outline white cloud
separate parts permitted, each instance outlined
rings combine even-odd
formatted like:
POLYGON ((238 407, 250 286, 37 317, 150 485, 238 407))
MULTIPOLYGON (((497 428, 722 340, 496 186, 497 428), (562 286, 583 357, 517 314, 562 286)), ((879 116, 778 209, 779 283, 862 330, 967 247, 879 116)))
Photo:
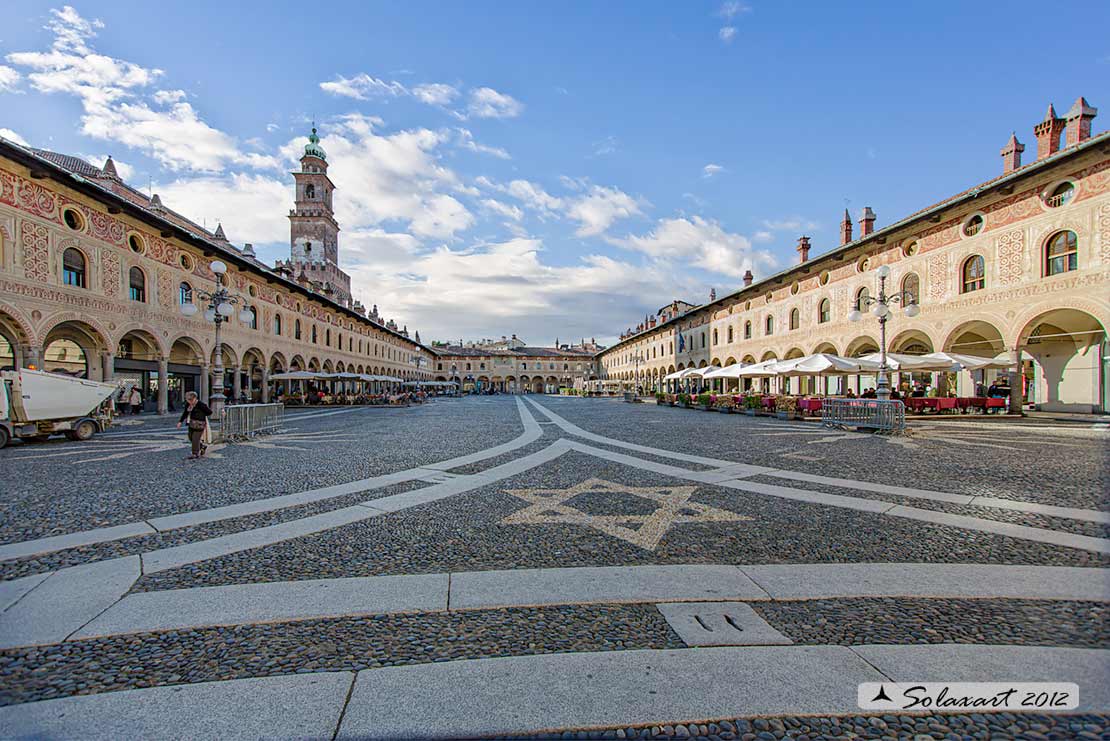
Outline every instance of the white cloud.
POLYGON ((268 123, 265 128, 267 132, 272 132, 276 131, 281 127, 275 123, 268 123))
POLYGON ((703 178, 711 178, 715 175, 727 171, 724 167, 718 164, 711 163, 703 166, 703 178))
POLYGON ((579 236, 595 236, 603 233, 618 220, 642 214, 641 206, 645 203, 618 189, 594 185, 588 194, 570 203, 567 209, 567 216, 581 224, 575 233, 579 236))
POLYGON ((511 159, 511 155, 503 148, 489 146, 481 144, 475 141, 471 132, 467 129, 459 128, 457 130, 459 137, 459 143, 463 148, 476 153, 486 154, 505 160, 511 159))
POLYGON ((725 43, 728 44, 732 42, 737 32, 736 28, 732 26, 726 26, 719 29, 718 35, 720 40, 725 43))
POLYGON ((718 11, 718 15, 726 19, 730 20, 738 15, 751 12, 752 8, 745 3, 734 0, 730 0, 723 3, 718 11))
POLYGON ((416 86, 412 90, 412 95, 422 102, 431 105, 445 106, 449 104, 459 96, 459 90, 453 86, 442 83, 431 83, 416 86))
POLYGON ((774 240, 773 234, 769 231, 762 230, 754 233, 752 237, 752 241, 763 243, 770 242, 774 240))
POLYGON ((171 182, 154 184, 151 189, 159 195, 165 205, 199 224, 206 223, 210 230, 215 228, 216 222, 221 222, 229 239, 238 245, 247 242, 260 244, 289 241, 289 224, 280 215, 287 212, 292 202, 292 184, 268 176, 253 174, 234 173, 229 176, 205 176, 182 178, 171 182))
POLYGON ((751 241, 745 236, 725 231, 718 222, 697 216, 687 218, 670 218, 660 220, 652 231, 642 236, 630 236, 623 239, 610 239, 611 243, 636 251, 665 262, 686 262, 711 272, 740 277, 757 262, 773 266, 774 260, 770 253, 753 251, 751 241))
POLYGON ((592 146, 594 156, 604 156, 615 153, 618 148, 618 139, 614 136, 610 135, 601 140, 594 142, 592 146))
POLYGON ((335 80, 320 83, 319 87, 326 92, 333 95, 361 100, 366 100, 373 96, 381 96, 396 97, 408 94, 407 88, 399 82, 382 80, 365 73, 361 73, 349 79, 338 74, 335 80))
POLYGON ((0 65, 0 93, 7 92, 16 92, 18 83, 21 77, 17 70, 13 68, 4 65, 0 65))
POLYGON ((790 231, 811 230, 816 229, 820 226, 817 222, 810 220, 806 220, 799 216, 792 216, 784 219, 774 220, 763 220, 762 224, 767 230, 774 231, 790 231))
POLYGON ((563 206, 563 200, 551 195, 540 185, 521 179, 511 181, 507 186, 498 188, 522 202, 531 208, 541 212, 548 212, 561 210, 563 206))
POLYGON ((494 199, 484 199, 481 202, 484 207, 493 212, 517 222, 521 221, 524 215, 523 210, 516 206, 503 203, 494 199))
POLYGON ((234 138, 206 124, 182 97, 181 91, 157 91, 147 99, 143 97, 145 89, 164 74, 161 70, 144 68, 133 63, 96 53, 89 45, 103 23, 81 17, 72 7, 67 6, 60 11, 54 9, 47 27, 55 36, 48 52, 17 52, 7 55, 7 62, 30 69, 28 79, 34 89, 44 93, 62 93, 77 96, 83 105, 82 133, 93 138, 119 142, 144 152, 170 170, 188 169, 206 171, 221 170, 231 163, 253 167, 276 167, 277 161, 269 157, 241 152, 234 138), (169 106, 155 110, 150 103, 169 106))
POLYGON ((481 118, 512 118, 521 115, 524 109, 524 104, 507 94, 501 93, 489 87, 480 87, 470 91, 467 111, 470 116, 481 118))
POLYGON ((30 146, 26 140, 16 132, 7 128, 0 128, 0 137, 2 137, 17 144, 24 146, 30 146))

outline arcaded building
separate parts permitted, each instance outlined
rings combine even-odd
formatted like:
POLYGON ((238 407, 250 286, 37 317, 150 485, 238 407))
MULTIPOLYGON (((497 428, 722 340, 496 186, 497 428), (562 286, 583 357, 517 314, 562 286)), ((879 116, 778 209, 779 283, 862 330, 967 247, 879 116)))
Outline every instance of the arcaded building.
POLYGON ((563 389, 581 389, 588 378, 595 377, 593 357, 600 348, 591 340, 572 345, 557 342, 551 347, 530 346, 515 335, 498 342, 492 341, 452 345, 432 345, 434 377, 438 380, 456 382, 463 391, 514 393, 558 393, 563 389))
POLYGON ((269 375, 295 369, 387 375, 411 380, 430 379, 433 354, 414 337, 352 299, 349 276, 338 267, 339 227, 333 212, 334 186, 328 176, 326 155, 313 131, 294 178, 289 259, 272 268, 257 259, 250 245, 233 246, 219 226, 212 233, 171 210, 157 195, 148 196, 121 181, 110 158, 101 169, 76 157, 22 147, 0 138, 0 367, 32 366, 136 385, 160 411, 189 389, 207 397, 216 361, 215 328, 200 312, 188 319, 180 311, 182 303, 201 302, 200 292, 215 289, 216 275, 207 267, 215 259, 228 265, 225 285, 248 306, 252 319, 247 323, 233 317, 222 329, 224 385, 257 401, 269 398, 269 375))
MULTIPOLYGON (((890 266, 887 290, 919 304, 921 313, 910 319, 897 312, 888 324, 888 350, 912 354, 945 351, 992 357, 1004 354, 1016 361, 1024 402, 1047 411, 1110 411, 1110 353, 1106 333, 1110 311, 1110 133, 1091 134, 1097 110, 1081 97, 1062 117, 1050 105, 1043 120, 1035 125, 1036 160, 1022 164, 1023 144, 1013 135, 1001 150, 1001 174, 885 227, 867 207, 854 225, 846 211, 839 244, 817 256, 808 236, 797 239, 798 264, 756 282, 748 275, 740 289, 675 315, 650 317, 597 357, 601 379, 615 379, 627 386, 658 387, 663 376, 684 368, 790 358, 821 351, 856 357, 879 350, 879 322, 867 313, 859 324, 848 321, 848 314, 864 297, 878 294, 877 267, 890 266)), ((962 372, 954 380, 961 395, 971 395, 973 385, 984 380, 962 372)), ((814 391, 815 381, 802 383, 814 391)))

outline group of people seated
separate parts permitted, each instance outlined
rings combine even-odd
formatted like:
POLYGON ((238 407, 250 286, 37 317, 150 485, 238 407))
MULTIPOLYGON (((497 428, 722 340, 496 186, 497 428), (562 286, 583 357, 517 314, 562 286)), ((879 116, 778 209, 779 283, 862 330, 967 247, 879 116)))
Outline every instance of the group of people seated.
POLYGON ((315 405, 385 405, 406 406, 412 403, 421 403, 426 400, 427 396, 424 391, 391 393, 385 392, 376 394, 368 393, 331 393, 318 389, 312 389, 304 393, 291 392, 279 394, 276 400, 288 406, 315 405))

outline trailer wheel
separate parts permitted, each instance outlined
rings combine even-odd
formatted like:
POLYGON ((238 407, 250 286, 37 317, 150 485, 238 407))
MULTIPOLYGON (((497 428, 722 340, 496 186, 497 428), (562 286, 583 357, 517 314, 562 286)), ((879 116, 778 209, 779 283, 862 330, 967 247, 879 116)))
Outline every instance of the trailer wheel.
POLYGON ((93 437, 97 430, 96 424, 93 420, 85 419, 75 423, 73 430, 66 433, 69 439, 77 441, 85 441, 93 437))
POLYGON ((0 426, 0 448, 4 448, 8 443, 10 439, 10 435, 6 427, 0 426))

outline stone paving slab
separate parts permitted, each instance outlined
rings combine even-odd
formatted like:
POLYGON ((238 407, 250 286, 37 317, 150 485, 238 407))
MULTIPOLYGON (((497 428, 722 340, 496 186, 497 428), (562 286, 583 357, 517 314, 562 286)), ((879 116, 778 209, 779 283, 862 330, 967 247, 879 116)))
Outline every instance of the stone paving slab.
POLYGON ((0 561, 3 561, 101 542, 155 533, 156 529, 146 522, 134 522, 127 524, 8 544, 0 547, 0 561))
POLYGON ((469 572, 452 574, 450 609, 474 609, 507 606, 551 605, 555 604, 726 600, 765 599, 767 594, 749 578, 733 566, 696 564, 619 567, 593 567, 469 572))
POLYGON ((791 645, 793 641, 778 631, 757 614, 750 605, 740 602, 683 602, 657 604, 656 607, 671 627, 688 646, 732 646, 791 645))
POLYGON ((290 582, 262 583, 131 594, 107 610, 73 636, 73 640, 101 636, 207 626, 391 613, 440 611, 446 609, 449 577, 446 573, 425 575, 311 580, 290 582))
POLYGON ((0 582, 0 612, 5 611, 25 595, 40 584, 54 572, 45 572, 2 582, 0 582))
POLYGON ((104 739, 110 741, 122 739, 197 739, 332 738, 354 675, 350 672, 333 672, 223 681, 132 690, 43 701, 0 708, 0 729, 5 737, 36 738, 104 739))
POLYGON ((845 597, 960 597, 1110 601, 1110 570, 1084 567, 1011 565, 882 563, 800 564, 742 565, 738 568, 774 599, 815 599, 845 597))
POLYGON ((0 614, 0 648, 61 642, 115 602, 128 591, 141 574, 139 556, 129 556, 80 566, 57 571, 31 590, 16 604, 0 614))
POLYGON ((869 645, 852 647, 854 651, 887 676, 899 682, 1073 682, 1079 685, 1079 707, 1075 712, 1110 712, 1110 650, 1054 647, 956 644, 933 644, 929 645, 869 645))
POLYGON ((793 646, 622 651, 471 660, 360 671, 339 731, 338 738, 383 738, 509 734, 563 728, 585 728, 764 714, 853 712, 856 706, 857 683, 885 678, 848 648, 793 646))

